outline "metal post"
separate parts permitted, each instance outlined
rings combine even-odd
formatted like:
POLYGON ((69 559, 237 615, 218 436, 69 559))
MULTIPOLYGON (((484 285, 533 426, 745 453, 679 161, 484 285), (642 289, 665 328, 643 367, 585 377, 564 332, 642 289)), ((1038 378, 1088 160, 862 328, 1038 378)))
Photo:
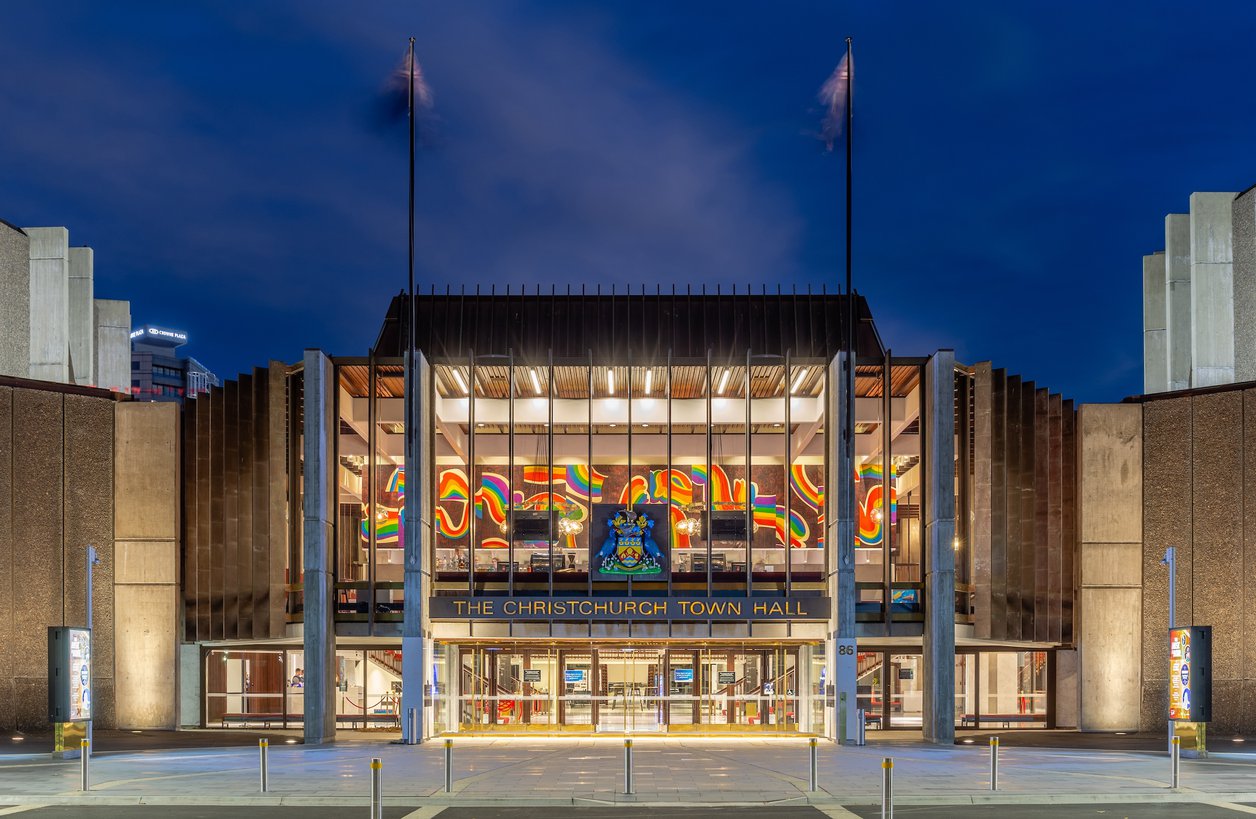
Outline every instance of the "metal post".
MULTIPOLYGON (((1176 574, 1176 548, 1171 546, 1166 548, 1165 554, 1160 563, 1168 567, 1168 628, 1173 629, 1176 624, 1175 588, 1176 574)), ((1174 720, 1167 720, 1167 732, 1170 754, 1174 753, 1175 725, 1174 720)))
POLYGON ((1175 735, 1172 739, 1171 744, 1171 788, 1175 790, 1179 789, 1180 775, 1180 737, 1175 735))
POLYGON ((818 743, 817 738, 813 737, 809 739, 809 792, 815 792, 818 790, 818 743))
POLYGON ((861 747, 866 745, 866 710, 861 708, 856 711, 857 720, 856 723, 856 745, 861 747))
POLYGON ((87 791, 90 789, 90 778, 89 774, 90 762, 90 744, 88 739, 85 738, 80 741, 80 772, 81 776, 80 781, 80 790, 87 791))
POLYGON ((382 819, 382 760, 378 758, 372 758, 370 765, 371 774, 370 779, 370 819, 382 819))
POLYGON ((259 760, 260 792, 267 793, 269 789, 268 772, 268 738, 261 738, 259 741, 259 760))
POLYGON ((999 742, 999 738, 996 736, 989 737, 990 759, 990 791, 997 791, 998 787, 999 742))
POLYGON ((406 744, 418 744, 418 728, 417 709, 411 706, 407 712, 407 729, 406 744))
POLYGON ((882 804, 881 813, 881 819, 892 819, 893 815, 892 790, 892 780, 893 760, 889 757, 885 757, 882 762, 883 774, 882 804))
POLYGON ((629 795, 633 794, 632 751, 633 740, 630 738, 625 738, 624 743, 624 794, 629 795))
MULTIPOLYGON (((95 652, 94 637, 92 636, 93 620, 93 567, 101 562, 98 553, 94 546, 88 544, 86 552, 86 567, 85 578, 86 592, 85 596, 86 620, 86 627, 89 633, 89 645, 94 650, 89 653, 89 664, 94 665, 92 658, 95 652)), ((89 717, 85 726, 88 751, 94 747, 93 719, 89 717)), ((89 668, 89 676, 93 669, 89 668)))
POLYGON ((447 794, 452 792, 452 783, 453 779, 452 772, 452 763, 453 741, 450 737, 444 740, 444 790, 447 794))

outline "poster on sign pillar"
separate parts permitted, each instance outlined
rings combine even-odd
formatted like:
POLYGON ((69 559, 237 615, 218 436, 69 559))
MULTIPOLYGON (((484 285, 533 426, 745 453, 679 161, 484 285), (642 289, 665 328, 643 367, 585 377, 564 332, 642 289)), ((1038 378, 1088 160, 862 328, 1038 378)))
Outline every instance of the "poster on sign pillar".
POLYGON ((1191 722, 1211 722, 1211 627, 1206 626, 1170 628, 1170 661, 1169 720, 1191 722))

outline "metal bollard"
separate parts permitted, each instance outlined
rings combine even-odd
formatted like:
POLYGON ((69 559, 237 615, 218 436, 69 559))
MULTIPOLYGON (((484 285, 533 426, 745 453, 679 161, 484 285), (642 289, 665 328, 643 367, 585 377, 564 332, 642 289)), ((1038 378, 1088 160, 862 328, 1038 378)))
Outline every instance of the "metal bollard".
POLYGON ((1175 735, 1172 739, 1171 754, 1171 788, 1175 790, 1179 788, 1180 776, 1180 737, 1175 735))
POLYGON ((382 819, 383 815, 382 808, 382 759, 373 757, 370 764, 371 775, 370 784, 370 819, 382 819))
POLYGON ((90 789, 90 743, 88 739, 84 738, 80 744, 80 790, 87 791, 90 789))
POLYGON ((809 792, 815 792, 818 790, 818 742, 817 738, 813 737, 809 739, 809 792))
POLYGON ((417 709, 410 707, 407 713, 407 725, 406 744, 418 744, 418 730, 417 709))
POLYGON ((259 761, 260 793, 267 793, 269 789, 268 764, 268 738, 261 738, 259 741, 259 761))
POLYGON ((866 746, 866 713, 864 709, 857 709, 856 738, 856 746, 866 746))
POLYGON ((892 819, 893 815, 892 790, 892 778, 893 762, 892 758, 886 757, 882 761, 883 775, 883 782, 881 815, 882 819, 892 819))
POLYGON ((1000 742, 998 736, 992 736, 989 738, 990 756, 990 791, 997 791, 998 787, 998 778, 999 748, 1000 742))
POLYGON ((632 746, 633 740, 630 738, 625 738, 624 743, 624 794, 629 795, 634 794, 633 785, 632 758, 632 746))
POLYGON ((452 783, 453 779, 452 772, 452 762, 453 740, 447 737, 444 741, 444 792, 448 793, 452 793, 452 783))

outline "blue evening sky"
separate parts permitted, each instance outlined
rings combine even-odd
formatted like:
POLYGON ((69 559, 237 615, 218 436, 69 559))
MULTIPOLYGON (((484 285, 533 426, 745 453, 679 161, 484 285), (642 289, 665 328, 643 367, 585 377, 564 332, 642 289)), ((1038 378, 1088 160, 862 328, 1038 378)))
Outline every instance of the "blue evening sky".
POLYGON ((917 355, 952 346, 965 363, 988 359, 1082 401, 1116 400, 1141 390, 1140 256, 1163 247, 1163 214, 1184 209, 1194 190, 1241 190, 1256 182, 1256 109, 1250 87, 1256 8, 1252 3, 612 2, 65 2, 9 3, 0 32, 0 218, 25 226, 67 224, 73 243, 95 247, 97 296, 131 299, 134 320, 187 329, 190 352, 226 377, 269 358, 294 361, 305 346, 363 355, 375 337, 389 297, 405 284, 405 133, 380 125, 375 99, 412 33, 437 101, 419 167, 418 281, 425 285, 706 285, 835 286, 842 274, 841 161, 813 137, 821 119, 815 93, 839 59, 845 35, 856 37, 856 287, 867 295, 883 336, 898 354, 917 355))

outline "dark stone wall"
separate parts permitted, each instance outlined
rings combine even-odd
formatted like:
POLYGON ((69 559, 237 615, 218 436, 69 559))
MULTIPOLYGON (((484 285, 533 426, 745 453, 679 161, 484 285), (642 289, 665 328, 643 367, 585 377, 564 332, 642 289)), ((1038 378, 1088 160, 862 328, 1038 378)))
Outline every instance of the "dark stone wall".
POLYGON ((0 386, 0 729, 34 730, 47 729, 47 627, 85 624, 85 554, 88 543, 97 546, 103 562, 95 571, 94 671, 97 726, 109 728, 114 725, 112 560, 113 488, 113 398, 32 387, 0 386))
POLYGON ((1144 484, 1142 729, 1150 731, 1165 730, 1167 707, 1168 573, 1159 563, 1169 545, 1177 549, 1176 608, 1177 625, 1208 625, 1213 627, 1213 720, 1209 728, 1216 737, 1256 732, 1256 616, 1247 604, 1256 594, 1256 478, 1256 389, 1233 389, 1145 402, 1144 409, 1144 484))

